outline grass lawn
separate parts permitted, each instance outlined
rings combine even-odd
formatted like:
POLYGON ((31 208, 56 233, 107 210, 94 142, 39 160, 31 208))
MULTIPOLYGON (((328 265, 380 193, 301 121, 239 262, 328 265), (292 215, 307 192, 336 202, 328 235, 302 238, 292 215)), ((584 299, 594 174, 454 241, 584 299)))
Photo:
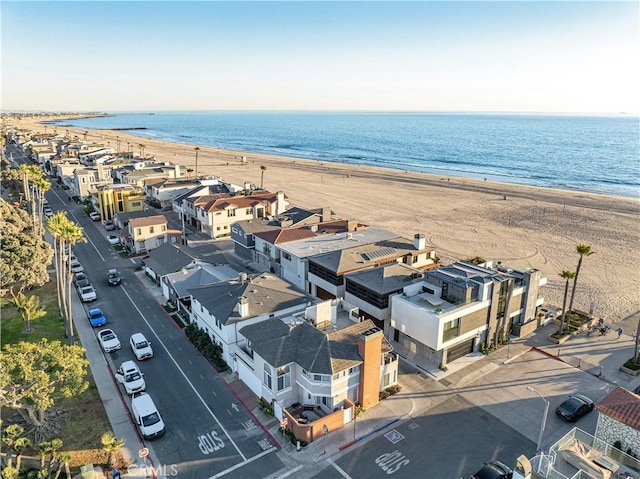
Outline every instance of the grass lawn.
MULTIPOLYGON (((63 451, 69 452, 72 457, 71 465, 76 467, 89 462, 101 463, 106 462, 106 457, 101 448, 100 438, 103 433, 111 430, 110 424, 89 369, 86 378, 90 384, 89 388, 81 395, 61 401, 54 406, 64 409, 69 421, 56 436, 63 441, 63 451)), ((47 311, 47 315, 31 323, 34 331, 24 334, 24 324, 17 310, 10 302, 7 296, 0 298, 0 332, 3 346, 7 344, 15 344, 22 341, 37 342, 42 338, 64 341, 64 322, 59 313, 56 290, 55 275, 51 275, 51 281, 41 287, 28 292, 27 295, 35 294, 40 297, 40 305, 47 311)), ((15 415, 16 411, 3 406, 1 417, 6 420, 15 415)), ((34 450, 27 450, 26 455, 38 455, 34 450)))

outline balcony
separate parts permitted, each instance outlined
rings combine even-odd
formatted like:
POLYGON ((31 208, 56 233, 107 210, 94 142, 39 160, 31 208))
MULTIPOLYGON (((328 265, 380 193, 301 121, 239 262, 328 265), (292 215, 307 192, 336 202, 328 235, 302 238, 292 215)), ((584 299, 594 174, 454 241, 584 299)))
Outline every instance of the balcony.
POLYGON ((392 363, 398 361, 398 354, 394 352, 389 352, 384 354, 383 359, 383 364, 387 365, 392 363))

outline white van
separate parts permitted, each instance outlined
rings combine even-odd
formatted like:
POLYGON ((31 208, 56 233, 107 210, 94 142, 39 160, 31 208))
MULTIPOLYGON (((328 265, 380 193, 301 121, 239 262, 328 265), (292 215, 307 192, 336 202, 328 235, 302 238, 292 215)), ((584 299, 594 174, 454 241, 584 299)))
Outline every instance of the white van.
POLYGON ((132 397, 131 408, 134 419, 138 426, 142 435, 146 439, 152 439, 162 436, 165 432, 165 425, 151 397, 146 393, 135 393, 132 397))

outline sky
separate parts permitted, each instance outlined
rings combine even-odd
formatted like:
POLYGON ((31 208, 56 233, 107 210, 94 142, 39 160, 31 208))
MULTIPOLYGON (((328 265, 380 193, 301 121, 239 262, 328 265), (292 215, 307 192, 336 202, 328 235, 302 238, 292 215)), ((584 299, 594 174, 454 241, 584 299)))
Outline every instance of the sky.
POLYGON ((98 2, 45 2, 1 0, 1 70, 0 99, 2 111, 66 111, 265 110, 328 110, 529 112, 637 114, 640 110, 640 2, 521 1, 473 2, 298 1, 98 2))

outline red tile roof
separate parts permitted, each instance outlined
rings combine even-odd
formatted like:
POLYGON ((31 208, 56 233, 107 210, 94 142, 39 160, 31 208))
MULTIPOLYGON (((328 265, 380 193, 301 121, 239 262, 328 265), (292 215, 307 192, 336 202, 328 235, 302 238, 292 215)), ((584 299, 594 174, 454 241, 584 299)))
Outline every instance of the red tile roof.
POLYGON ((606 415, 624 424, 636 429, 640 429, 640 396, 630 392, 623 388, 617 387, 601 401, 597 404, 597 410, 601 413, 606 415))

